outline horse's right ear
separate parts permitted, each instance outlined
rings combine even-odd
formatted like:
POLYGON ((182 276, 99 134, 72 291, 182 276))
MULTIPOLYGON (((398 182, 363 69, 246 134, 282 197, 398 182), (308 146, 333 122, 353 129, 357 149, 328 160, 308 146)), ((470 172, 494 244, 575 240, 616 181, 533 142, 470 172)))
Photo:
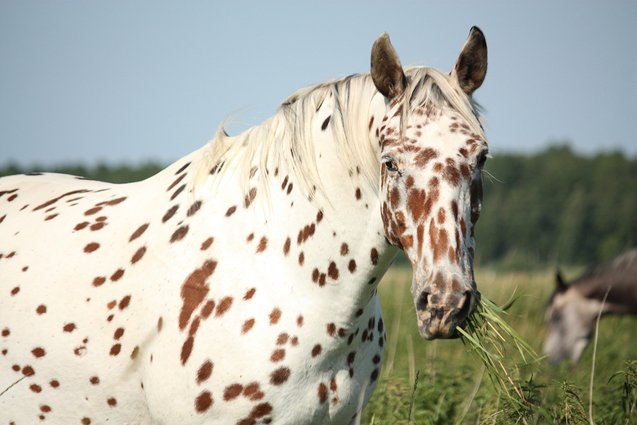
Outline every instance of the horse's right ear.
POLYGON ((371 57, 371 73, 372 79, 378 91, 388 99, 394 99, 405 91, 406 78, 397 53, 391 43, 387 33, 382 33, 375 42, 372 48, 371 57))
POLYGON ((568 287, 562 276, 561 271, 558 269, 555 276, 556 278, 556 290, 559 292, 565 292, 568 287))

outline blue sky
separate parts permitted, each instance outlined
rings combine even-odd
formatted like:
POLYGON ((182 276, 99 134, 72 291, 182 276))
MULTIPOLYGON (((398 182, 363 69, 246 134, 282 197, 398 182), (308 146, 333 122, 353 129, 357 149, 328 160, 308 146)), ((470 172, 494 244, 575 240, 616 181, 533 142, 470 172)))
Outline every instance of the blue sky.
POLYGON ((354 73, 368 72, 370 47, 380 32, 388 31, 404 65, 427 65, 450 71, 472 24, 480 26, 486 35, 489 51, 489 68, 484 86, 474 94, 485 109, 487 134, 492 152, 534 152, 555 141, 568 141, 580 153, 620 149, 632 156, 637 155, 637 141, 632 124, 637 120, 637 47, 637 1, 538 1, 438 2, 416 1, 320 1, 219 2, 4 0, 0 2, 0 164, 47 165, 80 162, 92 164, 100 161, 138 163, 149 159, 169 163, 204 145, 225 118, 231 134, 256 124, 273 114, 280 102, 299 87, 354 73))

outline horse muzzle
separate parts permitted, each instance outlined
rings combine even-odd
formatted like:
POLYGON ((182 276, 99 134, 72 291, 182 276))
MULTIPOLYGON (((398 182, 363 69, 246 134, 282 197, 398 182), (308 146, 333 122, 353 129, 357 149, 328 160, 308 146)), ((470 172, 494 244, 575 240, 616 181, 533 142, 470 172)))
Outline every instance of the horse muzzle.
POLYGON ((416 292, 415 302, 417 319, 420 334, 425 339, 430 340, 439 338, 443 339, 456 338, 460 336, 456 328, 462 325, 474 310, 477 298, 475 289, 462 289, 454 276, 453 284, 442 288, 426 284, 422 290, 416 292))

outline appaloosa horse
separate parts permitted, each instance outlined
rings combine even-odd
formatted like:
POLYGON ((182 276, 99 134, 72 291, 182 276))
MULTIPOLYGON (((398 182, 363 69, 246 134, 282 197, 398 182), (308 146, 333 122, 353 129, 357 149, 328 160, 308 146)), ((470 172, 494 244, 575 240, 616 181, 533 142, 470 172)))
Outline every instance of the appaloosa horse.
POLYGON ((591 267, 569 284, 565 282, 560 273, 556 273, 556 288, 550 298, 546 310, 547 333, 544 344, 544 351, 552 362, 557 363, 569 358, 575 364, 588 344, 599 314, 637 314, 637 247, 606 263, 591 267))
POLYGON ((414 269, 412 289, 420 331, 425 339, 453 337, 474 306, 477 294, 473 271, 474 227, 481 208, 481 173, 488 147, 471 95, 486 75, 487 49, 482 31, 473 27, 451 74, 424 67, 403 69, 386 33, 380 36, 372 48, 371 74, 356 75, 300 90, 285 101, 273 117, 233 138, 221 129, 212 142, 145 181, 118 185, 53 174, 23 175, 0 178, 0 415, 2 424, 54 423, 59 424, 355 424, 377 381, 387 339, 376 288, 398 249, 404 249, 414 269))

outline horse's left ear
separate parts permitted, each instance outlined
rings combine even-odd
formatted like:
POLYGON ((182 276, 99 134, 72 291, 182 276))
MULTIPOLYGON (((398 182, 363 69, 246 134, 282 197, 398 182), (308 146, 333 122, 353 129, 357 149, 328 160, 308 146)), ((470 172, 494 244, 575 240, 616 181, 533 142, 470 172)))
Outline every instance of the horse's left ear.
POLYGON ((567 290, 568 286, 565 281, 560 270, 558 269, 555 274, 556 286, 556 291, 559 292, 563 292, 567 290))
POLYGON ((453 69, 452 74, 457 79, 461 89, 465 94, 470 95, 482 85, 487 71, 487 47, 486 40, 483 33, 477 26, 471 28, 468 39, 465 43, 453 69))
POLYGON ((397 53, 391 43, 387 33, 382 33, 375 42, 372 48, 371 57, 371 75, 374 83, 378 91, 388 99, 393 99, 403 93, 405 89, 406 78, 397 53))

